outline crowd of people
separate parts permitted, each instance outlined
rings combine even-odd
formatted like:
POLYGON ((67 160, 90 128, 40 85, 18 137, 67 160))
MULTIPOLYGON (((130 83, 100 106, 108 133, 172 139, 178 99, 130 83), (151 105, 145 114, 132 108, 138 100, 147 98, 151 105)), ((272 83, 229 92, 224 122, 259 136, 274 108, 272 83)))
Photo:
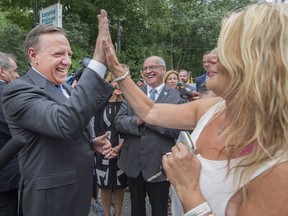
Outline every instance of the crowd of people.
POLYGON ((146 195, 151 205, 152 216, 180 216, 287 215, 288 165, 288 61, 287 57, 288 45, 288 4, 265 3, 248 6, 225 17, 222 22, 217 48, 204 52, 202 60, 204 73, 193 82, 187 69, 167 70, 165 61, 162 57, 154 55, 144 59, 139 82, 131 80, 129 66, 119 63, 110 35, 107 13, 103 9, 98 16, 98 34, 94 52, 73 87, 66 82, 71 63, 72 51, 64 30, 56 26, 38 25, 29 32, 24 43, 24 48, 30 67, 26 75, 18 77, 16 58, 9 54, 0 53, 0 91, 1 95, 0 112, 0 149, 13 137, 19 135, 26 140, 24 147, 10 159, 5 167, 0 169, 0 216, 71 216, 88 215, 92 204, 98 215, 111 216, 110 208, 113 201, 115 216, 121 216, 125 188, 129 189, 132 216, 146 216, 146 195), (192 141, 196 149, 192 150, 182 143, 176 141, 182 130, 190 132, 192 141), (110 72, 105 76, 107 66, 110 72))

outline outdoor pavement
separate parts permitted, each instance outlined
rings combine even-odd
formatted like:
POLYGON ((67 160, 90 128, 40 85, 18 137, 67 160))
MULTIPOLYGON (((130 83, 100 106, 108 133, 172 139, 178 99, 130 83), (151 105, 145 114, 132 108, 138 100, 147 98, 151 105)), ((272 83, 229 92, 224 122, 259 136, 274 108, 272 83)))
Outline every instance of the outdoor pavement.
MULTIPOLYGON (((127 189, 124 194, 124 198, 122 210, 122 216, 130 216, 131 214, 130 196, 130 195, 127 189)), ((146 214, 147 216, 151 216, 151 208, 150 204, 148 200, 148 197, 146 197, 146 214)), ((97 215, 91 208, 89 215, 87 216, 99 216, 101 215, 97 215)), ((114 211, 113 207, 111 207, 110 214, 112 216, 114 216, 114 211)))

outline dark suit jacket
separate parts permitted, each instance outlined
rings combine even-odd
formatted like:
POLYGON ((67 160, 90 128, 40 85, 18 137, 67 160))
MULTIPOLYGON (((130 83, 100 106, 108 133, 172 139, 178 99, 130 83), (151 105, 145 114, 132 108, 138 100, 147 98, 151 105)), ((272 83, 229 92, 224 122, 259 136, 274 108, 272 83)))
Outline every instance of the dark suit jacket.
MULTIPOLYGON (((0 171, 0 192, 7 191, 13 189, 18 188, 20 176, 17 155, 15 155, 0 171)), ((4 116, 2 106, 2 102, 0 99, 0 149, 2 149, 7 142, 11 139, 11 134, 7 123, 4 116)), ((1 100, 1 96, 4 86, 6 85, 4 82, 0 81, 0 98, 1 100)))
POLYGON ((89 138, 86 127, 97 108, 105 103, 110 96, 114 88, 108 83, 103 80, 97 73, 87 67, 72 94, 66 85, 63 87, 71 94, 68 100, 53 84, 32 69, 30 69, 26 75, 8 84, 2 94, 4 113, 7 121, 10 127, 12 134, 21 134, 27 141, 27 145, 19 152, 19 164, 21 176, 20 189, 22 196, 23 216, 87 216, 89 212, 92 193, 92 178, 93 152, 89 146, 89 138))
POLYGON ((207 71, 206 73, 205 71, 205 73, 195 78, 197 79, 195 79, 196 87, 197 91, 199 91, 199 88, 201 84, 205 82, 206 76, 207 71))
MULTIPOLYGON (((136 117, 131 107, 124 101, 115 119, 116 129, 123 134, 124 141, 119 161, 118 162, 118 167, 125 172, 128 177, 136 178, 141 171, 145 180, 146 180, 155 174, 160 171, 160 167, 162 164, 162 156, 171 151, 171 147, 175 144, 175 139, 177 139, 180 131, 175 129, 171 129, 145 124, 138 127, 136 117)), ((168 103, 179 104, 187 101, 181 98, 178 91, 172 89, 165 85, 155 103, 168 103)), ((162 176, 154 180, 154 182, 163 181, 167 180, 165 176, 162 176)), ((146 94, 147 90, 147 86, 141 88, 146 94)))

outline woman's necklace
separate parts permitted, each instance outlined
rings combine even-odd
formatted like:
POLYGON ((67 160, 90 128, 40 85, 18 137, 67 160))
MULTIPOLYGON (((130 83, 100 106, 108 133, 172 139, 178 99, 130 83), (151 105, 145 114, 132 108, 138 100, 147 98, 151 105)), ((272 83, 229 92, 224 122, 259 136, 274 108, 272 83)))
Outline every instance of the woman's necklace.
POLYGON ((218 134, 219 137, 223 132, 225 129, 225 128, 222 124, 220 129, 219 129, 217 134, 218 134))
POLYGON ((218 134, 217 132, 218 136, 222 135, 223 131, 227 128, 223 126, 225 125, 224 124, 226 119, 225 120, 226 116, 226 111, 223 115, 223 119, 221 120, 220 118, 220 122, 219 122, 221 127, 220 128, 219 130, 218 128, 218 134))

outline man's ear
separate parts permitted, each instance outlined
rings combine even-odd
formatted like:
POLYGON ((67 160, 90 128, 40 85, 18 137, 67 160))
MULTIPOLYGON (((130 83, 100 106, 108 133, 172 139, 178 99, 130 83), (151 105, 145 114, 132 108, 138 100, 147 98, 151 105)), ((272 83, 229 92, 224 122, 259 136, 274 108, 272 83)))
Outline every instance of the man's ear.
POLYGON ((166 66, 164 66, 162 67, 163 73, 164 75, 166 72, 166 66))
POLYGON ((4 68, 2 67, 0 67, 0 78, 4 78, 5 76, 4 68))
POLYGON ((33 62, 37 64, 38 62, 37 57, 37 53, 35 49, 31 47, 30 47, 27 52, 31 62, 33 62))

